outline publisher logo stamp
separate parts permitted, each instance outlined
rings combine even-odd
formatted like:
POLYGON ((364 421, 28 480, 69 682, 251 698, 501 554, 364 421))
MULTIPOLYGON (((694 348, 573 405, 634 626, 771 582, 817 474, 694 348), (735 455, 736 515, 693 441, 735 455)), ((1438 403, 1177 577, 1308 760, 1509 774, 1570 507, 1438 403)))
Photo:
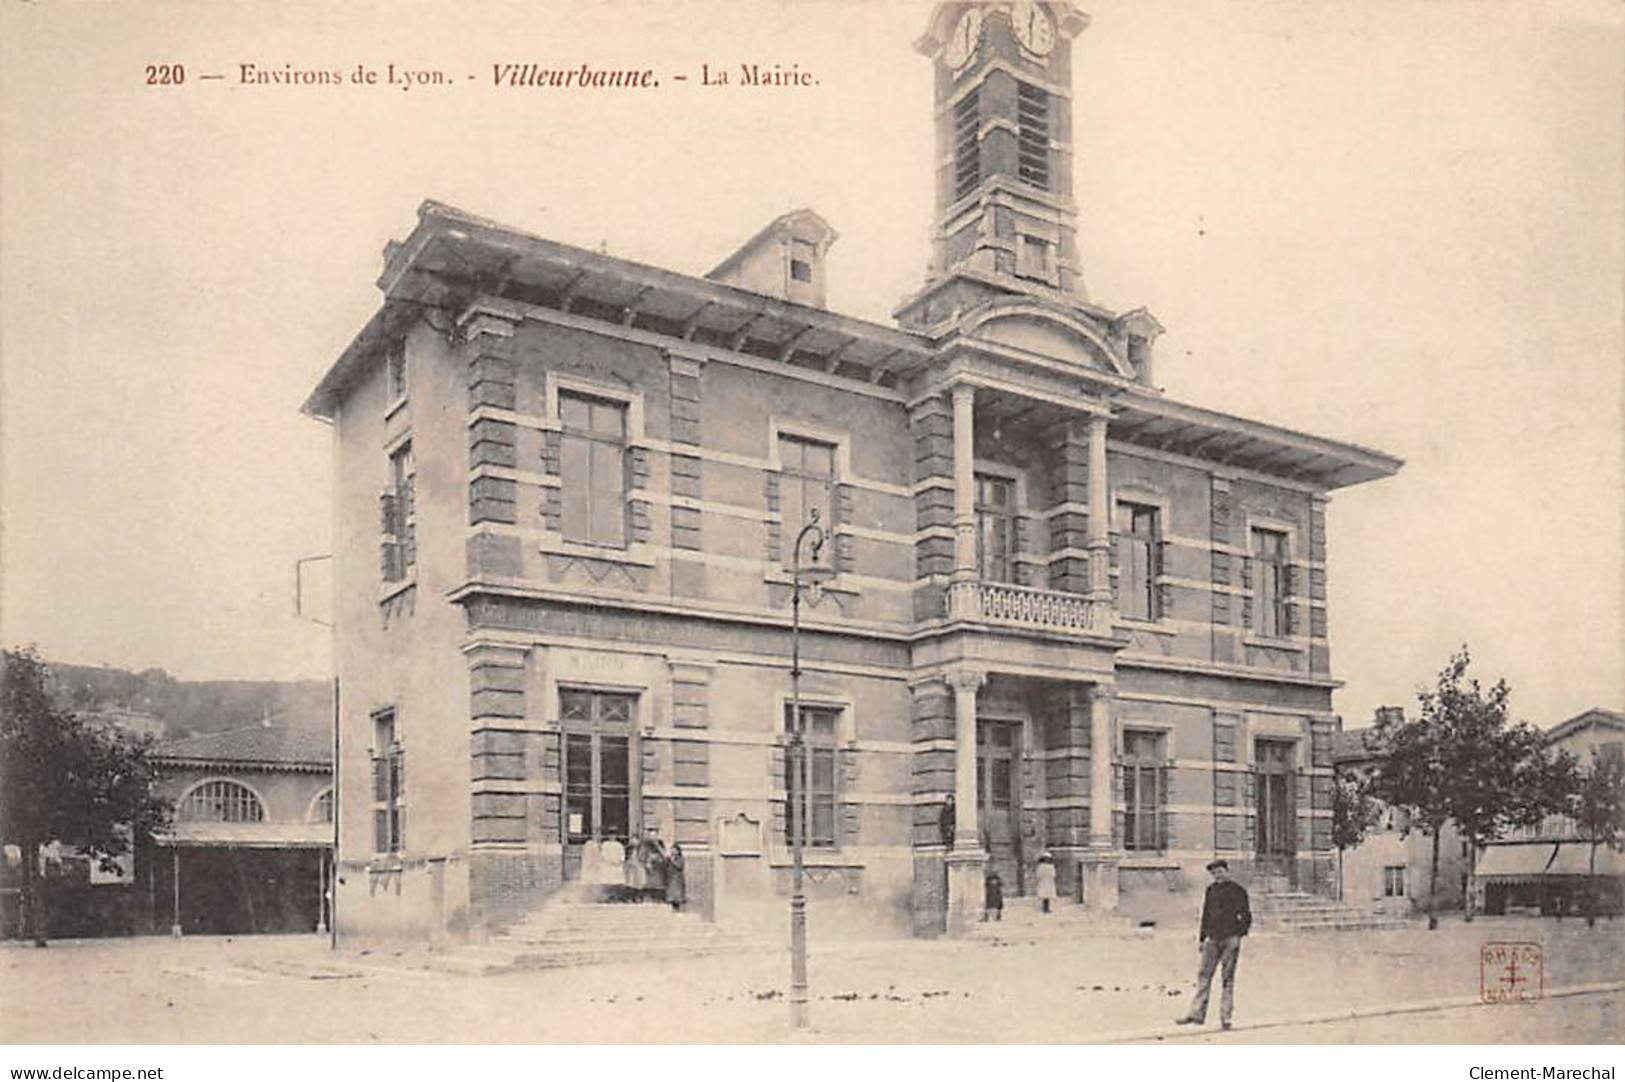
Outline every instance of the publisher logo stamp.
POLYGON ((1485 1003, 1533 1003, 1543 996, 1544 971, 1542 949, 1539 944, 1526 942, 1486 942, 1481 947, 1480 964, 1481 1000, 1485 1003))

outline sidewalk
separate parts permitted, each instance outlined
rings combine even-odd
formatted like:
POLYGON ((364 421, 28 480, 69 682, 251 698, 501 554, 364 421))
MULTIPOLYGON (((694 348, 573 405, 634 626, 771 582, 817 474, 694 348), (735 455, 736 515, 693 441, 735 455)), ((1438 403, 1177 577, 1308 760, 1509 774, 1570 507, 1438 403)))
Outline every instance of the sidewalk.
MULTIPOLYGON (((1198 957, 1193 935, 1047 940, 1000 945, 946 941, 828 943, 813 924, 810 956, 813 1030, 797 1033, 788 1025, 788 951, 782 949, 661 964, 641 963, 468 978, 425 972, 421 952, 387 950, 329 952, 318 937, 108 940, 0 950, 0 978, 7 990, 0 1039, 8 1042, 207 1043, 716 1043, 809 1041, 835 1043, 1079 1043, 1194 1035, 1170 1024, 1187 1006, 1198 957)), ((1625 981, 1625 949, 1618 924, 1496 918, 1467 923, 1446 920, 1439 930, 1250 936, 1242 951, 1237 980, 1237 1026, 1256 1029, 1477 1001, 1481 945, 1488 941, 1532 941, 1544 948, 1546 992, 1625 981)))

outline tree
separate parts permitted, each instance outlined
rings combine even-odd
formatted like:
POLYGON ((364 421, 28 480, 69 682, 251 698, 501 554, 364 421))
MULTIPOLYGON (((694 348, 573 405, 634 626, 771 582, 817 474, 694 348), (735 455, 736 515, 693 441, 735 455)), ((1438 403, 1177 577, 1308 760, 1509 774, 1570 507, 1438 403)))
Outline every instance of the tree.
POLYGON ((1503 679, 1487 690, 1468 674, 1471 658, 1465 645, 1440 672, 1435 688, 1418 691, 1419 716, 1412 722, 1388 713, 1378 718, 1374 738, 1382 752, 1373 781, 1374 792, 1384 801, 1410 809, 1413 824, 1431 838, 1431 862, 1427 908, 1429 929, 1437 928, 1436 902, 1440 832, 1452 820, 1469 844, 1470 860, 1485 842, 1498 838, 1512 826, 1537 824, 1546 813, 1562 808, 1563 760, 1546 756, 1540 732, 1526 723, 1509 719, 1510 689, 1503 679))
POLYGON ((5 651, 0 684, 0 826, 0 839, 19 847, 23 856, 23 905, 25 934, 31 932, 37 946, 46 946, 47 929, 38 875, 40 849, 54 840, 70 844, 111 872, 117 869, 116 859, 169 824, 169 804, 154 793, 157 771, 148 754, 149 741, 112 728, 92 724, 55 706, 47 689, 47 669, 32 650, 5 651))
POLYGON ((1587 896, 1587 926, 1595 926, 1597 885, 1595 868, 1597 847, 1606 842, 1611 848, 1618 845, 1621 834, 1625 832, 1625 759, 1613 748, 1613 753, 1603 754, 1601 749, 1593 748, 1591 762, 1579 771, 1571 798, 1570 810, 1582 835, 1590 841, 1587 896))
POLYGON ((1338 899, 1342 902, 1344 893, 1343 863, 1345 850, 1358 846, 1375 824, 1380 814, 1380 809, 1370 794, 1370 783, 1364 775, 1353 771, 1336 773, 1333 784, 1331 839, 1338 852, 1338 899))

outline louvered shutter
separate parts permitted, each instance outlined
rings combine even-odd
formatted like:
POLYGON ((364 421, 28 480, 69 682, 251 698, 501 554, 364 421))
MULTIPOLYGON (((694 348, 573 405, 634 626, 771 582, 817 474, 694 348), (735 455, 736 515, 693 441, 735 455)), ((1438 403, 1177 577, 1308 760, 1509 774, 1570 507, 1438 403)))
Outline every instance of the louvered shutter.
POLYGON ((1121 550, 1123 543, 1123 535, 1115 531, 1109 534, 1109 585, 1114 606, 1120 606, 1120 578, 1121 550))
POLYGON ((1300 632, 1300 611, 1297 596, 1299 589, 1299 568, 1291 563, 1284 566, 1282 608, 1284 615, 1283 634, 1290 638, 1300 632))
POLYGON ((1168 807, 1171 802, 1170 786, 1172 778, 1172 770, 1169 765, 1163 764, 1157 768, 1158 799, 1156 811, 1156 847, 1158 851, 1165 851, 1169 848, 1168 829, 1169 812, 1168 807))
POLYGON ((1241 584, 1243 592, 1241 600, 1242 616, 1242 626, 1249 629, 1254 626, 1254 611, 1253 589, 1254 583, 1254 561, 1252 555, 1242 557, 1241 563, 1241 584))
POLYGON ((398 532, 399 508, 397 497, 394 491, 386 491, 380 494, 380 530, 383 535, 393 537, 398 532))
POLYGON ((374 813, 374 851, 378 853, 386 853, 390 851, 390 823, 389 812, 384 809, 376 809, 374 813))
POLYGON ((1169 541, 1160 538, 1154 543, 1152 573, 1156 605, 1151 615, 1151 619, 1162 619, 1172 615, 1173 599, 1173 590, 1171 585, 1161 580, 1167 574, 1168 560, 1167 556, 1169 541))
POLYGON ((372 759, 373 783, 373 801, 378 802, 384 802, 389 799, 388 786, 387 758, 375 755, 372 759))

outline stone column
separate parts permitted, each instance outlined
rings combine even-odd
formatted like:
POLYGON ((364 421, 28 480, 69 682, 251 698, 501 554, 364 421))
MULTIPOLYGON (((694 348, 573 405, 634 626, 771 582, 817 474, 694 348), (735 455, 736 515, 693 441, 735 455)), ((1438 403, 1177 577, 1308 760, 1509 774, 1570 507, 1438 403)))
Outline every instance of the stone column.
POLYGON ((953 851, 946 858, 949 879, 947 924, 949 935, 963 934, 979 920, 985 903, 984 882, 985 853, 981 850, 977 808, 976 704, 977 692, 985 680, 985 673, 969 669, 954 672, 948 677, 955 699, 955 753, 956 819, 953 851))
POLYGON ((1114 796, 1113 773, 1114 746, 1110 687, 1097 683, 1090 689, 1090 847, 1084 861, 1084 900, 1087 907, 1099 911, 1109 911, 1116 908, 1118 898, 1117 875, 1118 858, 1113 839, 1113 810, 1114 796))
POLYGON ((1088 496, 1089 506, 1088 529, 1089 569, 1088 596, 1096 602, 1110 602, 1110 543, 1111 515, 1107 471, 1107 416, 1097 414, 1090 417, 1088 423, 1088 496))
POLYGON ((976 619, 980 615, 977 600, 977 568, 973 423, 974 387, 962 384, 954 386, 951 393, 953 407, 954 553, 954 564, 950 579, 948 615, 954 619, 976 619))

